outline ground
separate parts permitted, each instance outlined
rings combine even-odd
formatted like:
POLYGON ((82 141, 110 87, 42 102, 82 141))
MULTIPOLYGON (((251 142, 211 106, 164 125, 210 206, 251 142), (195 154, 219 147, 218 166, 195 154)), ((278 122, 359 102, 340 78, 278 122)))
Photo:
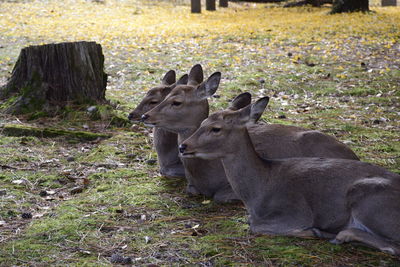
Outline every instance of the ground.
MULTIPOLYGON (((201 63, 207 75, 220 70, 223 76, 217 98, 211 100, 212 111, 225 107, 228 101, 241 92, 249 91, 256 97, 267 95, 272 97, 263 121, 303 126, 333 135, 351 147, 363 160, 400 173, 400 8, 372 8, 373 13, 328 15, 329 8, 306 8, 285 9, 271 5, 230 3, 230 8, 191 16, 185 1, 101 1, 38 1, 0 1, 0 84, 4 84, 10 75, 21 48, 35 44, 79 40, 96 41, 102 45, 109 77, 107 96, 119 116, 127 116, 150 87, 158 83, 165 72, 174 68, 180 76, 197 63, 201 63)), ((81 107, 62 110, 54 117, 1 115, 0 122, 4 126, 11 124, 105 133, 112 136, 89 141, 64 137, 18 136, 0 134, 0 266, 47 266, 51 265, 94 266, 131 262, 136 266, 150 265, 247 266, 399 266, 400 259, 371 249, 352 245, 336 246, 323 240, 262 236, 250 234, 245 210, 242 205, 218 205, 205 198, 190 198, 184 194, 184 181, 167 179, 158 175, 155 152, 152 148, 150 130, 139 124, 117 127, 108 116, 92 117, 81 107)))

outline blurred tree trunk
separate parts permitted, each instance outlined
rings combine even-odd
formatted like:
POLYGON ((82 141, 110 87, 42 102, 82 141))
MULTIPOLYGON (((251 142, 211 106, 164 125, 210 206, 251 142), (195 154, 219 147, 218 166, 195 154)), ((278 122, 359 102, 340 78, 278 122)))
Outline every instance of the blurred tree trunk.
POLYGON ((369 0, 334 0, 333 6, 332 7, 331 14, 349 12, 368 12, 369 10, 369 0))
POLYGON ((222 7, 228 7, 228 0, 219 0, 219 6, 222 7))
POLYGON ((11 77, 6 85, 0 89, 0 99, 7 99, 12 102, 5 112, 17 114, 29 113, 36 111, 50 111, 58 107, 62 107, 71 104, 82 104, 105 103, 105 93, 107 81, 107 74, 104 73, 104 54, 103 56, 101 45, 94 42, 72 42, 68 43, 50 44, 36 46, 30 46, 22 49, 12 72, 11 77))
POLYGON ((201 13, 201 0, 191 0, 191 13, 201 13))
POLYGON ((216 9, 216 0, 206 0, 206 10, 211 11, 215 11, 216 9))

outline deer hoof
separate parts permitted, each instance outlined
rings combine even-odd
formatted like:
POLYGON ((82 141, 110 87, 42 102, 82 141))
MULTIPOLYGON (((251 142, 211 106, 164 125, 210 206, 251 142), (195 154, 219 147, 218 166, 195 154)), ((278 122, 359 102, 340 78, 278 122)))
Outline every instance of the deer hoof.
POLYGON ((324 237, 323 236, 320 230, 316 228, 311 228, 311 230, 314 236, 320 238, 324 237))
POLYGON ((343 241, 339 240, 335 238, 336 239, 333 239, 329 241, 330 243, 335 245, 339 245, 343 243, 343 241))
POLYGON ((380 248, 381 251, 392 255, 396 255, 396 253, 394 249, 390 247, 383 247, 385 248, 380 248))
POLYGON ((200 195, 200 192, 194 187, 196 186, 191 185, 187 185, 186 192, 188 195, 192 196, 196 196, 200 195))

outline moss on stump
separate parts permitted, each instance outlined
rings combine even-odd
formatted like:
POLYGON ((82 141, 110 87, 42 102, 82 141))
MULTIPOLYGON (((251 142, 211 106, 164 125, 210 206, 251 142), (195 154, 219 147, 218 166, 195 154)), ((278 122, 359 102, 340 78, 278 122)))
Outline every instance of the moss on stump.
POLYGON ((99 138, 109 138, 112 136, 109 134, 105 134, 89 132, 81 131, 73 131, 51 128, 40 128, 29 126, 14 124, 7 124, 0 127, 0 133, 7 136, 29 136, 49 138, 61 137, 65 137, 70 140, 85 141, 91 141, 95 140, 99 138))

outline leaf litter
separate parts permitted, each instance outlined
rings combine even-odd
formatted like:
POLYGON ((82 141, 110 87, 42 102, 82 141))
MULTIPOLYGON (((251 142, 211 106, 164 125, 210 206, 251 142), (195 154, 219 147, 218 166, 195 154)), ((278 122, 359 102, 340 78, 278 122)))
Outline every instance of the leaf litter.
MULTIPOLYGON (((126 116, 150 87, 157 84, 167 69, 176 69, 181 75, 196 63, 201 63, 208 74, 218 70, 224 74, 217 98, 210 100, 212 110, 220 109, 239 92, 249 91, 256 96, 271 95, 273 100, 262 120, 275 123, 294 124, 324 131, 347 143, 365 160, 399 172, 399 129, 400 12, 395 8, 374 8, 375 13, 326 16, 328 9, 299 8, 289 9, 232 3, 230 8, 191 16, 188 5, 173 5, 164 1, 108 1, 101 4, 85 1, 57 1, 1 2, 0 10, 0 83, 5 84, 20 50, 24 46, 51 42, 93 40, 102 44, 108 76, 107 96, 115 105, 117 111, 126 116)), ((184 181, 166 179, 158 175, 149 130, 138 124, 128 128, 115 128, 104 122, 57 117, 26 122, 33 125, 86 130, 107 131, 114 136, 107 140, 72 143, 62 138, 22 137, 0 136, 0 265, 86 264, 179 265, 219 266, 224 265, 260 265, 393 266, 399 259, 365 248, 356 248, 350 245, 336 247, 323 241, 280 237, 256 236, 249 233, 244 207, 240 205, 218 205, 205 198, 188 198, 184 193, 184 181)), ((19 119, 1 115, 0 123, 22 123, 19 119)))

